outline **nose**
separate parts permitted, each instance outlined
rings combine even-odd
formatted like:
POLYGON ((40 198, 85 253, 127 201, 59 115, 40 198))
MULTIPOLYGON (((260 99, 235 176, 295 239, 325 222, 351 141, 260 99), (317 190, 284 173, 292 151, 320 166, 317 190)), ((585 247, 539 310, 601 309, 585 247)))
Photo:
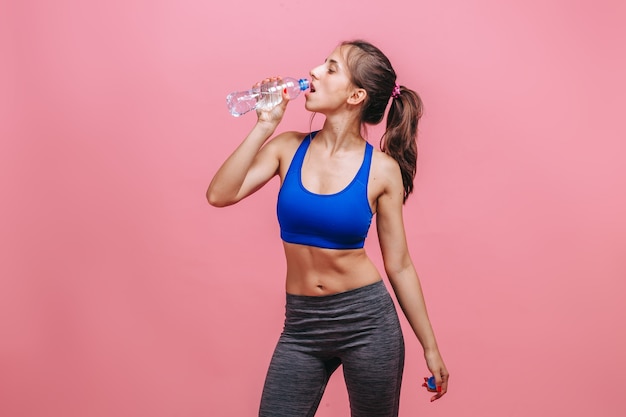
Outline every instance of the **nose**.
POLYGON ((312 69, 311 69, 309 73, 312 78, 318 79, 317 73, 318 74, 319 72, 319 68, 322 66, 318 66, 312 69))

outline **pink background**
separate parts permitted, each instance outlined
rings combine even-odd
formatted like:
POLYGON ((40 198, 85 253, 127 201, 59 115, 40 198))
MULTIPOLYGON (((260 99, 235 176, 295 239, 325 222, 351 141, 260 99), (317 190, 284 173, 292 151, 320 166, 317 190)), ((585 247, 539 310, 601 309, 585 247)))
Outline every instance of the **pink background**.
MULTIPOLYGON (((419 385, 427 373, 418 344, 406 325, 407 359, 401 409, 402 416, 622 416, 626 414, 626 253, 626 130, 623 125, 626 64, 626 3, 622 1, 345 0, 237 2, 120 0, 105 2, 21 0, 0 5, 0 175, 0 415, 10 417, 255 416, 267 364, 282 325, 284 264, 275 213, 276 181, 236 207, 217 209, 207 205, 203 194, 214 172, 254 123, 253 114, 236 120, 226 112, 224 96, 269 75, 304 76, 342 40, 364 36, 387 52, 403 84, 419 91, 425 102, 415 194, 404 207, 408 237, 444 357, 452 375, 449 395, 432 405, 419 385)), ((317 416, 348 416, 347 395, 339 372, 331 382, 317 416)), ((281 129, 308 129, 308 116, 300 99, 291 103, 281 129)), ((374 231, 366 245, 375 262, 381 263, 374 231)), ((381 129, 371 129, 371 142, 377 144, 381 129)))

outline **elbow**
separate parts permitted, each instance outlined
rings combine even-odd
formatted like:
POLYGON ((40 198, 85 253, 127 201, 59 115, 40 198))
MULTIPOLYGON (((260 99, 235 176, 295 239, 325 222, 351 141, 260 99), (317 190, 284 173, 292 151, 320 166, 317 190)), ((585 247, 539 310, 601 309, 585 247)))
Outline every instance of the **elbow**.
POLYGON ((219 200, 208 198, 207 199, 207 200, 209 204, 210 205, 218 208, 227 206, 228 205, 219 200))
POLYGON ((414 271, 414 266, 410 258, 407 253, 406 255, 397 258, 384 263, 384 268, 386 273, 388 277, 392 280, 397 277, 405 275, 408 272, 414 271))
POLYGON ((208 202, 211 206, 220 208, 221 207, 225 207, 233 204, 234 202, 231 201, 227 199, 222 196, 220 196, 209 188, 206 193, 206 197, 208 202))
POLYGON ((222 207, 226 206, 225 202, 221 199, 215 193, 210 190, 212 189, 208 189, 206 193, 206 198, 209 204, 210 205, 214 207, 222 207))

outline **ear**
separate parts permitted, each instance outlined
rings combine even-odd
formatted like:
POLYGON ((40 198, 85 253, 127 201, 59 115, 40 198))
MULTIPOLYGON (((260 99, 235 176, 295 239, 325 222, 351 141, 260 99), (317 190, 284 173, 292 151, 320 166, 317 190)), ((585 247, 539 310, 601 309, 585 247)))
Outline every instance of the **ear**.
POLYGON ((367 96, 367 93, 365 89, 359 88, 355 88, 352 93, 348 98, 347 102, 350 104, 355 105, 359 104, 363 102, 367 96))

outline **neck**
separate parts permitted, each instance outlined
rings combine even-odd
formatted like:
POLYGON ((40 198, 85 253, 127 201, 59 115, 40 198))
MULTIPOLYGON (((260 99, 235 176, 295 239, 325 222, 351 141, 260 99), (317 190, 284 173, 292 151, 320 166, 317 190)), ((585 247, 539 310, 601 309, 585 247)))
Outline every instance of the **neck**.
POLYGON ((324 143, 325 147, 331 148, 331 153, 341 150, 346 150, 356 145, 360 146, 363 140, 361 133, 361 126, 358 117, 347 117, 344 113, 343 115, 327 116, 322 129, 315 138, 320 137, 319 141, 324 143))

